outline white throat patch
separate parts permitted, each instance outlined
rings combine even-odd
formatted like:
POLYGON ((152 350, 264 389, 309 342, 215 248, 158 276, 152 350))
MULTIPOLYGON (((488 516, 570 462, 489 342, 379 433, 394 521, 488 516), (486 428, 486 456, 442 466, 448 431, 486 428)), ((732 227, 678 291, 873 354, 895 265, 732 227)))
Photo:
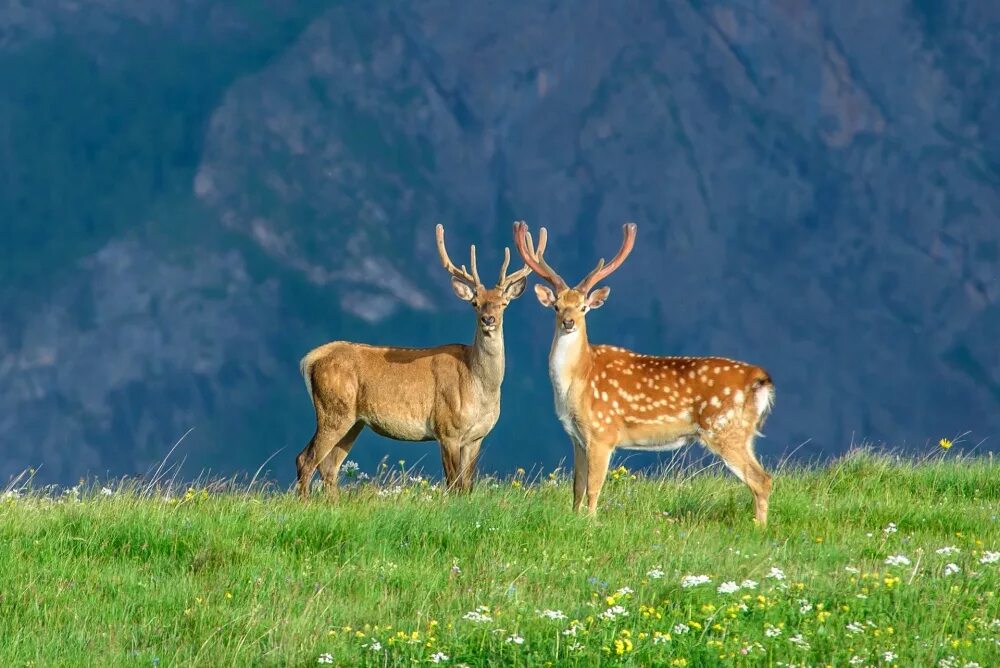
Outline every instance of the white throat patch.
POLYGON ((549 359, 549 371, 555 393, 564 400, 569 390, 571 365, 579 349, 580 339, 580 331, 576 330, 569 333, 556 333, 549 359))

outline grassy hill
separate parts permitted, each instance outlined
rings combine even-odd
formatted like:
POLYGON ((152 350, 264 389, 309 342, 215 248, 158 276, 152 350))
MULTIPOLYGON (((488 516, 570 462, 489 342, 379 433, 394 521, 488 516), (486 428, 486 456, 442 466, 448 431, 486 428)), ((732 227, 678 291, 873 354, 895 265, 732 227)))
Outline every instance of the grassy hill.
POLYGON ((749 493, 731 476, 679 467, 650 478, 613 470, 596 520, 571 515, 569 482, 559 473, 481 481, 471 497, 447 497, 438 487, 397 467, 369 480, 349 480, 340 502, 302 502, 280 490, 228 483, 148 486, 126 482, 67 491, 9 490, 0 500, 0 665, 203 665, 207 666, 418 665, 796 665, 1000 666, 1000 471, 991 459, 931 459, 917 463, 857 453, 824 468, 787 470, 778 473, 768 528, 753 526, 749 493))

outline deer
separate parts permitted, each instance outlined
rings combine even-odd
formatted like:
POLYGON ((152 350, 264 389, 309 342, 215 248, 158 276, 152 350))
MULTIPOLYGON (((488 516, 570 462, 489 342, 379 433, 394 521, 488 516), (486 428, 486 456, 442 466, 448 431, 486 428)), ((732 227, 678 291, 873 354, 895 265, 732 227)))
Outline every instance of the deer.
POLYGON ((507 275, 511 255, 507 247, 496 287, 486 288, 478 275, 475 244, 470 249, 470 271, 454 265, 446 250, 443 225, 436 225, 437 248, 441 264, 450 275, 454 295, 473 306, 477 324, 472 345, 452 344, 429 348, 410 348, 377 346, 341 341, 331 342, 311 350, 301 361, 300 369, 315 410, 316 432, 296 459, 298 492, 302 498, 308 498, 310 482, 318 466, 327 495, 336 498, 339 469, 365 425, 378 434, 400 441, 421 442, 435 440, 439 442, 447 489, 454 491, 471 491, 482 443, 499 418, 501 388, 505 371, 503 320, 506 307, 524 292, 531 268, 527 266, 507 275))
POLYGON ((610 287, 594 288, 621 266, 633 249, 637 231, 636 223, 625 223, 621 248, 609 264, 602 260, 572 289, 544 259, 547 231, 541 227, 537 252, 527 225, 518 221, 514 226, 515 246, 528 267, 549 285, 535 284, 536 297, 543 306, 555 310, 556 324, 548 361, 557 415, 574 446, 573 510, 579 513, 586 495, 589 515, 596 515, 597 504, 615 448, 651 451, 678 449, 697 439, 714 454, 752 491, 756 522, 766 526, 772 479, 756 458, 754 440, 774 404, 774 386, 769 374, 762 367, 720 357, 652 356, 614 346, 589 344, 585 316, 603 305, 609 297, 610 287))

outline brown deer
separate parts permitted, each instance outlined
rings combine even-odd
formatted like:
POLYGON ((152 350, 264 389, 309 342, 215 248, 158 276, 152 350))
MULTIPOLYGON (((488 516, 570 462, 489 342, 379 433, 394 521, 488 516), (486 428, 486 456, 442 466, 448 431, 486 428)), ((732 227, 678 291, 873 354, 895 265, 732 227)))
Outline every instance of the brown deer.
POLYGON ((436 226, 437 249, 443 266, 451 275, 454 294, 472 305, 478 320, 473 345, 454 344, 424 349, 385 347, 338 341, 315 348, 302 359, 300 368, 315 409, 317 425, 314 436, 297 458, 297 479, 300 496, 308 496, 310 480, 318 466, 327 493, 336 497, 339 469, 359 434, 366 425, 378 434, 401 441, 439 441, 447 488, 470 491, 482 441, 498 420, 505 365, 502 318, 507 305, 523 293, 530 266, 507 275, 511 252, 507 248, 497 285, 487 289, 478 278, 475 245, 471 246, 470 271, 453 265, 445 248, 443 226, 436 226))
POLYGON ((594 515, 614 449, 671 450, 697 439, 721 458, 727 467, 749 487, 754 496, 756 521, 766 525, 771 479, 755 457, 754 439, 773 403, 775 389, 767 372, 757 366, 718 357, 668 357, 644 355, 613 346, 591 345, 587 337, 585 314, 605 304, 611 288, 594 286, 618 269, 634 247, 637 226, 633 223, 624 225, 624 241, 618 253, 608 265, 601 259, 594 270, 572 289, 543 258, 547 232, 541 227, 537 252, 525 222, 514 223, 515 244, 526 264, 553 287, 535 285, 538 301, 556 311, 556 330, 548 359, 558 417, 574 444, 574 510, 580 510, 586 493, 589 512, 594 515))

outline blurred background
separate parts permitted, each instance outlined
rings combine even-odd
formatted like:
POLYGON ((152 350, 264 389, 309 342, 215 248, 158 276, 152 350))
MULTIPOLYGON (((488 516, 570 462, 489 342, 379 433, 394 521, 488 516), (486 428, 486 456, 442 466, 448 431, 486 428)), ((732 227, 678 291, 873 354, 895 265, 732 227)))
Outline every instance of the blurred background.
MULTIPOLYGON (((454 296, 434 250, 433 225, 443 222, 456 261, 476 242, 483 276, 496 274, 515 219, 550 228, 549 260, 571 283, 619 247, 624 220, 639 222, 637 250, 612 278, 610 302, 588 319, 592 339, 661 354, 717 354, 764 365, 777 383, 777 405, 759 447, 767 464, 794 450, 805 460, 833 456, 864 440, 921 453, 964 432, 963 448, 1000 452, 1000 282, 1000 3, 935 0, 828 3, 815 0, 687 2, 387 2, 152 0, 17 0, 0 4, 0 481, 30 466, 46 481, 73 482, 80 476, 143 473, 192 427, 175 453, 187 474, 252 472, 263 463, 284 483, 315 426, 297 362, 312 346, 336 339, 415 346, 472 341, 475 316, 454 296)), ((501 420, 485 444, 483 470, 554 465, 572 453, 554 413, 546 362, 554 321, 529 292, 506 312, 508 367, 501 420)), ((365 433, 351 454, 369 472, 383 455, 440 470, 436 444, 400 444, 365 433)))

